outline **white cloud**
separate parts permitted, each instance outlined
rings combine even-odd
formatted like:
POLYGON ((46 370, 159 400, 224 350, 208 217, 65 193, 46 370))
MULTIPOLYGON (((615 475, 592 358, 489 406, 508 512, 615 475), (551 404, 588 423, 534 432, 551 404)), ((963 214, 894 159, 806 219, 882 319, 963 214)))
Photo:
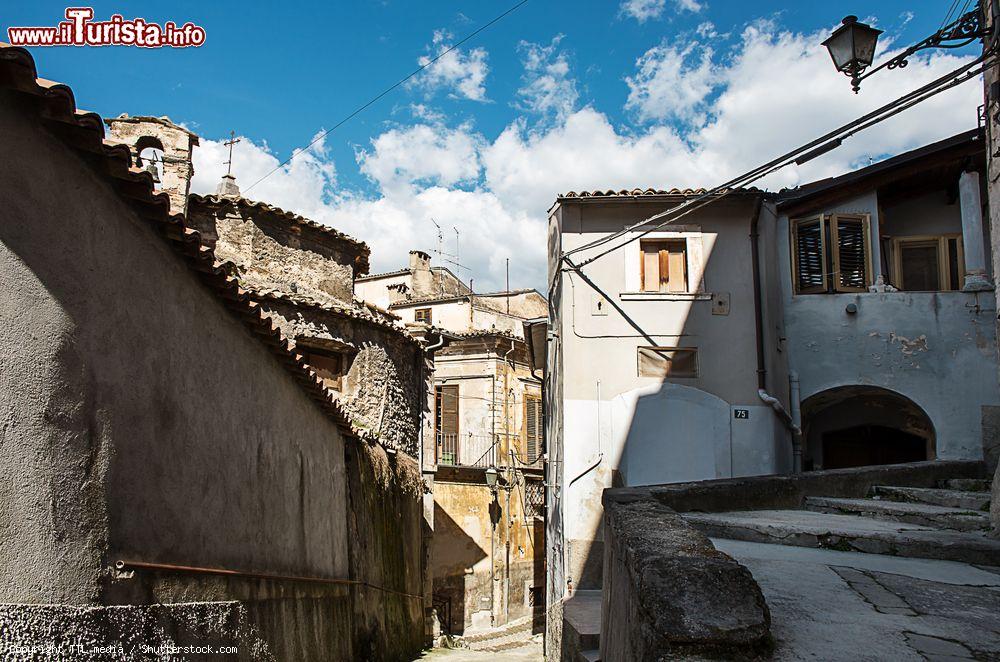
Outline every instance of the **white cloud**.
POLYGON ((563 36, 558 34, 547 46, 521 41, 518 47, 524 65, 523 86, 517 91, 521 107, 532 112, 561 119, 574 110, 579 96, 574 79, 570 77, 570 68, 566 53, 556 50, 563 36))
MULTIPOLYGON (((661 17, 666 8, 666 0, 624 0, 620 6, 620 14, 634 18, 640 23, 661 17)), ((677 12, 687 11, 697 13, 706 7, 705 3, 698 0, 671 0, 677 12)))
POLYGON ((690 41, 683 49, 665 44, 648 49, 636 62, 637 74, 625 79, 630 91, 625 108, 635 111, 640 121, 661 120, 673 118, 689 119, 699 108, 711 92, 717 81, 712 49, 690 41))
MULTIPOLYGON (((453 225, 461 230, 461 261, 471 268, 478 290, 503 288, 504 258, 512 257, 512 284, 545 288, 545 214, 559 192, 613 188, 713 186, 851 120, 958 66, 962 58, 936 51, 912 59, 906 69, 882 72, 865 83, 860 95, 851 94, 848 78, 836 73, 820 43, 827 30, 806 34, 783 31, 769 22, 747 26, 731 52, 710 55, 715 93, 706 96, 698 92, 705 49, 698 45, 689 53, 694 65, 674 71, 677 86, 695 92, 680 94, 679 107, 648 109, 672 120, 638 127, 617 126, 598 108, 584 106, 541 126, 516 119, 494 138, 485 137, 469 124, 449 128, 434 116, 385 130, 357 154, 358 166, 378 190, 370 196, 336 189, 337 171, 322 142, 255 187, 249 194, 328 224, 370 243, 374 270, 390 270, 405 263, 410 248, 436 249, 432 216, 449 232, 453 225)), ((898 153, 974 127, 982 86, 971 81, 844 142, 842 147, 800 167, 786 168, 763 183, 773 189, 839 174, 889 154, 898 153)), ((244 139, 234 152, 234 171, 244 188, 277 165, 278 159, 263 145, 244 139)), ((212 192, 224 170, 225 149, 220 142, 204 139, 196 153, 194 191, 212 192)), ((538 60, 540 72, 553 61, 554 53, 538 60)), ((454 249, 453 232, 445 237, 449 251, 454 249)))
POLYGON ((433 33, 432 44, 427 47, 428 53, 418 58, 418 65, 423 66, 427 65, 437 56, 442 56, 428 66, 421 74, 412 80, 411 86, 422 87, 429 96, 441 90, 447 90, 450 96, 477 101, 487 101, 485 83, 489 69, 487 61, 488 55, 485 49, 478 47, 466 52, 459 48, 449 51, 452 35, 445 30, 438 30, 433 33))

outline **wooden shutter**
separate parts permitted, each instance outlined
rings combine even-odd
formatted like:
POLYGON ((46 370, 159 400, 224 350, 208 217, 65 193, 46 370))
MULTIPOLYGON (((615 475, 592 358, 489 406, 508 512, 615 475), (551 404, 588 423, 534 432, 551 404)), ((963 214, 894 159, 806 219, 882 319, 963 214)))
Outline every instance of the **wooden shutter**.
POLYGON ((684 241, 672 242, 668 245, 667 292, 687 292, 686 261, 686 249, 684 241))
POLYGON ((792 220, 793 278, 795 293, 806 293, 825 292, 827 288, 827 271, 825 225, 823 216, 818 216, 813 218, 792 220))
POLYGON ((865 292, 870 284, 870 256, 868 232, 868 217, 864 215, 833 215, 830 225, 831 241, 833 250, 834 278, 834 289, 839 292, 865 292))
POLYGON ((439 411, 437 432, 441 434, 459 434, 459 385, 442 385, 437 387, 438 391, 437 396, 439 411))
POLYGON ((642 243, 642 291, 649 292, 660 292, 660 273, 659 246, 655 243, 642 243))
POLYGON ((528 463, 534 463, 538 458, 541 452, 543 420, 542 415, 542 401, 540 397, 530 394, 525 394, 525 430, 527 459, 528 463))

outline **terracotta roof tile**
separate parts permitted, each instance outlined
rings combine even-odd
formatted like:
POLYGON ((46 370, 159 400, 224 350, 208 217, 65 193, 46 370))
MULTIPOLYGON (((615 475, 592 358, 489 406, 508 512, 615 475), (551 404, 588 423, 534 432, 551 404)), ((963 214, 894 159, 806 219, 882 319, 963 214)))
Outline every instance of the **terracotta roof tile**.
MULTIPOLYGON (((695 196, 708 193, 710 189, 702 188, 686 188, 658 189, 648 188, 644 189, 636 188, 634 189, 582 191, 578 192, 572 191, 557 196, 558 199, 587 198, 626 198, 660 196, 695 196)), ((758 192, 757 188, 733 188, 731 192, 758 192)))
POLYGON ((166 194, 155 192, 150 174, 132 166, 129 151, 125 145, 110 146, 104 142, 104 122, 98 114, 77 110, 72 90, 67 86, 38 78, 34 61, 27 50, 0 42, 0 86, 38 98, 39 120, 70 147, 90 156, 88 162, 110 181, 118 194, 130 204, 141 218, 153 224, 163 238, 225 306, 252 331, 299 384, 310 398, 349 436, 371 439, 371 433, 353 428, 345 411, 304 361, 301 355, 292 351, 288 340, 274 326, 271 320, 232 275, 233 264, 227 263, 216 266, 213 250, 202 244, 199 232, 186 226, 183 216, 169 214, 169 200, 166 194))

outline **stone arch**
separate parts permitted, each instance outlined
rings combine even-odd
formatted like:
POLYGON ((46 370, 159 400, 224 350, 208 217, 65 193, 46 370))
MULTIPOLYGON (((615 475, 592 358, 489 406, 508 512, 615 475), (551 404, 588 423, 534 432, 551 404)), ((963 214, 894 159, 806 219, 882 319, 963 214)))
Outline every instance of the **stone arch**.
POLYGON ((846 385, 828 389, 812 395, 804 400, 801 405, 805 469, 828 469, 929 460, 936 458, 936 435, 933 423, 924 409, 911 399, 893 390, 871 385, 846 385))

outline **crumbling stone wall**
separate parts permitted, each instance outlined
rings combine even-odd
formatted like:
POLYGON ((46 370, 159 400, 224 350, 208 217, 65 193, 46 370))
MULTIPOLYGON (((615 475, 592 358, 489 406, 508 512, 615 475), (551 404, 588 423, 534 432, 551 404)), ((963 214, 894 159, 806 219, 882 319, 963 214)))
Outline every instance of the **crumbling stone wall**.
POLYGON ((375 661, 408 661, 416 658, 424 644, 424 591, 425 555, 422 523, 424 486, 418 466, 412 458, 400 453, 388 454, 381 446, 360 442, 350 442, 346 450, 346 466, 349 479, 349 532, 352 541, 350 555, 352 577, 365 583, 355 588, 353 600, 354 622, 352 648, 355 659, 375 661))
POLYGON ((338 237, 338 233, 317 228, 275 208, 241 199, 204 198, 192 196, 188 213, 190 224, 200 230, 220 261, 230 261, 236 265, 241 281, 253 288, 309 295, 323 301, 333 300, 348 304, 353 303, 353 280, 361 263, 367 264, 367 246, 344 237, 338 237))
POLYGON ((421 381, 422 350, 418 344, 398 330, 315 306, 298 305, 290 301, 263 298, 262 304, 286 336, 300 342, 304 339, 314 343, 331 342, 337 346, 351 348, 355 353, 345 378, 343 394, 340 399, 356 428, 370 432, 385 445, 417 457, 421 408, 424 400, 424 385, 421 381))

